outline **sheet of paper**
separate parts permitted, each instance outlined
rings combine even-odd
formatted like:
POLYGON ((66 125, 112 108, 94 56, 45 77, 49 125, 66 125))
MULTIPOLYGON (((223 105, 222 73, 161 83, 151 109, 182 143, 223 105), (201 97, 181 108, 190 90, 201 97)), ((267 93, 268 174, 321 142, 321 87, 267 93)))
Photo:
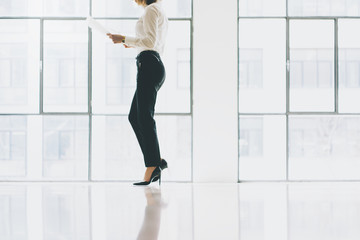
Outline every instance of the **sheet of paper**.
POLYGON ((91 17, 89 15, 86 20, 89 27, 94 30, 99 31, 101 33, 106 34, 111 32, 102 25, 91 17))

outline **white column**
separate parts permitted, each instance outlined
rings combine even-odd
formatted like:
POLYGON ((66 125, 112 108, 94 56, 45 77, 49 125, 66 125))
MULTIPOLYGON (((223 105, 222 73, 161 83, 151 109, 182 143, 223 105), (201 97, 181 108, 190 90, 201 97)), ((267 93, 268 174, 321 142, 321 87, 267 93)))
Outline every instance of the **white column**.
POLYGON ((237 146, 238 142, 237 109, 237 0, 194 0, 193 13, 194 20, 193 65, 193 134, 193 158, 194 182, 237 182, 237 175, 238 157, 237 146))

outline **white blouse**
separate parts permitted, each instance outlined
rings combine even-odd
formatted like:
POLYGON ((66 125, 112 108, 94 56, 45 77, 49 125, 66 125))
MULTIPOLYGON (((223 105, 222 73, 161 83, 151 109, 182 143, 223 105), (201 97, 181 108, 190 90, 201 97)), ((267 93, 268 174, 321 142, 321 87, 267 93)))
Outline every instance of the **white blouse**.
POLYGON ((168 26, 168 20, 162 8, 161 3, 157 2, 146 6, 143 15, 139 19, 136 25, 136 37, 132 37, 128 36, 125 37, 125 44, 133 47, 137 48, 139 53, 146 50, 152 50, 156 51, 161 54, 163 53, 165 44, 165 39, 167 34, 168 26))

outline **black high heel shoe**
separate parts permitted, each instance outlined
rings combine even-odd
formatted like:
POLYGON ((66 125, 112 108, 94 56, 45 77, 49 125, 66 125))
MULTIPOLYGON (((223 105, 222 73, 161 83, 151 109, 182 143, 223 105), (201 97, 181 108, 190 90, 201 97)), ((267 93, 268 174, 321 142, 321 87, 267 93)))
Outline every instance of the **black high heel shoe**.
POLYGON ((161 160, 160 166, 156 167, 152 173, 150 179, 150 181, 145 181, 141 182, 133 183, 133 185, 141 186, 148 185, 152 182, 159 180, 159 187, 161 184, 161 172, 162 170, 167 168, 168 166, 167 162, 163 159, 161 160))
MULTIPOLYGON (((168 166, 168 165, 165 159, 162 159, 161 162, 160 166, 161 170, 163 170, 169 167, 168 166)), ((159 180, 159 177, 155 177, 153 181, 153 182, 157 182, 155 181, 159 180)))
POLYGON ((159 166, 155 168, 151 175, 150 180, 151 181, 145 181, 141 182, 133 183, 133 185, 148 185, 152 182, 153 182, 156 177, 158 177, 159 181, 159 186, 161 183, 161 170, 160 166, 159 166))
POLYGON ((168 168, 168 164, 165 159, 162 159, 160 167, 161 167, 161 170, 163 170, 167 168, 168 168))

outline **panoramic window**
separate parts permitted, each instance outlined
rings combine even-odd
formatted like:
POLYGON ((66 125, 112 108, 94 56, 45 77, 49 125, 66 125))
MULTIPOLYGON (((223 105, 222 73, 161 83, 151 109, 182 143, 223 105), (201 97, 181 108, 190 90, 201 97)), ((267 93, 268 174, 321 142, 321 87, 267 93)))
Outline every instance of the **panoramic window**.
MULTIPOLYGON (((132 1, 124 0, 70 0, 16 0, 18 1, 0 1, 0 167, 0 179, 39 180, 134 180, 142 176, 143 159, 127 116, 136 86, 136 50, 113 44, 108 37, 90 30, 85 21, 87 16, 91 16, 107 27, 113 33, 121 33, 125 35, 134 35, 136 20, 143 10, 132 1)), ((162 156, 171 160, 174 171, 168 174, 168 181, 191 181, 192 152, 191 71, 192 31, 192 0, 164 1, 164 7, 170 20, 167 43, 163 59, 167 72, 167 78, 157 98, 156 117, 162 156)))
POLYGON ((320 0, 239 0, 239 150, 239 181, 266 180, 359 180, 356 172, 360 171, 360 163, 358 159, 360 134, 359 129, 360 105, 355 103, 360 102, 360 37, 356 30, 360 25, 360 2, 343 0, 324 1, 320 0))

